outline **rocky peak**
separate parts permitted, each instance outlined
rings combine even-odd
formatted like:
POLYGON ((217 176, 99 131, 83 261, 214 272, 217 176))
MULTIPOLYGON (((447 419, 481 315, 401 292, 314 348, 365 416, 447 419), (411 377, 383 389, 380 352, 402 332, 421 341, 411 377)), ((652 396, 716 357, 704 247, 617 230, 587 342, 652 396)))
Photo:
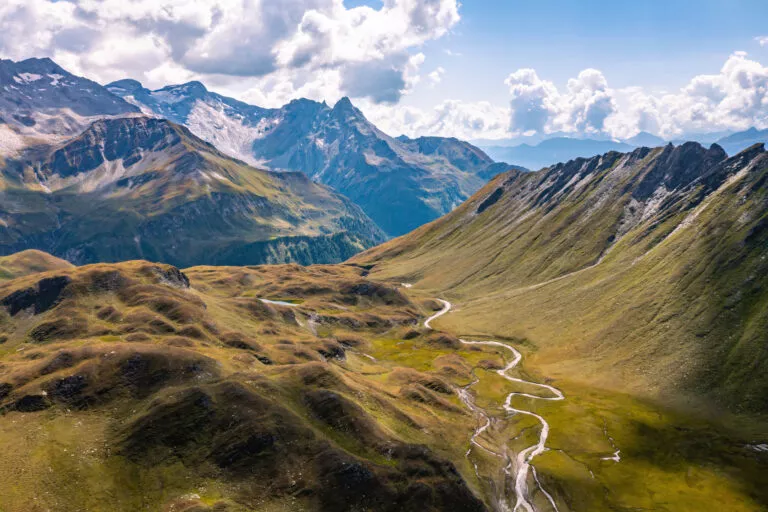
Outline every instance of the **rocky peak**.
POLYGON ((661 187, 669 191, 679 189, 689 185, 696 180, 706 175, 709 171, 728 158, 720 146, 714 145, 707 150, 697 142, 687 142, 679 146, 668 144, 655 159, 650 170, 643 177, 633 193, 634 198, 643 201, 649 198, 661 187))
POLYGON ((48 58, 35 58, 17 62, 6 60, 0 60, 0 84, 4 85, 4 91, 0 98, 0 112, 24 113, 25 126, 35 126, 34 116, 40 111, 47 111, 61 109, 69 109, 82 116, 113 115, 138 112, 138 108, 128 103, 99 84, 88 79, 72 75, 48 58))
POLYGON ((334 106, 332 110, 332 114, 338 117, 342 117, 346 118, 352 116, 364 119, 362 112, 354 106, 349 98, 345 96, 338 101, 334 106))
POLYGON ((299 98, 291 100, 291 101, 283 107, 283 110, 295 113, 297 112, 316 113, 328 108, 325 103, 319 103, 315 101, 304 98, 299 98))
POLYGON ((182 84, 167 86, 152 92, 153 99, 161 103, 175 103, 180 101, 201 99, 207 95, 208 91, 202 83, 198 81, 193 81, 182 84))
POLYGON ((4 67, 14 69, 16 73, 26 72, 27 73, 37 73, 44 74, 53 73, 65 76, 73 76, 49 58, 31 58, 21 61, 15 62, 11 60, 4 60, 0 61, 4 67))
POLYGON ((123 160, 123 165, 127 168, 139 161, 144 153, 159 151, 179 143, 182 139, 178 128, 167 120, 143 117, 131 117, 100 120, 91 124, 88 129, 79 136, 53 152, 42 168, 44 173, 50 175, 56 174, 64 178, 87 172, 97 168, 106 161, 123 160))

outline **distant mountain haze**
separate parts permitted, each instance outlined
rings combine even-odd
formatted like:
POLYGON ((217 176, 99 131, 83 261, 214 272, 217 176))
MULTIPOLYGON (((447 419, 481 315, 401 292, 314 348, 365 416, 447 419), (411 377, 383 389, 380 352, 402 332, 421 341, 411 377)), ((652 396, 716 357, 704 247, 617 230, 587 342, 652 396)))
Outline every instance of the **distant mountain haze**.
POLYGON ((660 147, 670 142, 676 145, 681 145, 688 141, 698 142, 705 145, 716 143, 732 156, 757 143, 768 143, 768 129, 764 130, 750 129, 739 133, 726 132, 718 132, 694 134, 682 139, 669 141, 647 132, 641 132, 630 138, 623 140, 615 140, 595 138, 579 138, 567 137, 557 134, 550 136, 534 136, 511 140, 493 141, 489 140, 477 141, 480 147, 491 157, 497 160, 512 162, 533 170, 539 169, 577 158, 589 158, 610 151, 626 152, 639 147, 660 147), (518 140, 529 140, 520 144, 518 140))

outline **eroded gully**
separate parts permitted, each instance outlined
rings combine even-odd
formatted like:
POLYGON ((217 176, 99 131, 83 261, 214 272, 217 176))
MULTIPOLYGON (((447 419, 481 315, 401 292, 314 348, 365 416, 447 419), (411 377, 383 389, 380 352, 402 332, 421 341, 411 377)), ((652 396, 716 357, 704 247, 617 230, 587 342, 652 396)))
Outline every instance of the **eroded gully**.
MULTIPOLYGON (((545 451, 550 428, 548 422, 541 416, 533 412, 514 408, 511 403, 515 397, 523 397, 538 400, 557 401, 565 399, 563 393, 558 389, 548 385, 526 381, 509 375, 509 372, 519 364, 522 358, 521 353, 509 345, 496 341, 477 341, 460 339, 462 343, 468 345, 480 345, 496 347, 511 352, 512 358, 505 367, 496 371, 500 376, 511 382, 537 387, 548 391, 552 396, 540 396, 518 392, 508 393, 502 408, 510 414, 520 414, 535 418, 541 425, 538 442, 522 450, 514 458, 507 455, 498 453, 482 445, 477 439, 491 426, 491 415, 476 404, 470 392, 470 388, 479 381, 476 379, 468 385, 458 390, 458 395, 462 401, 480 420, 470 440, 470 445, 465 456, 472 462, 470 458, 473 447, 477 447, 497 457, 506 459, 505 474, 514 479, 515 495, 515 505, 511 509, 505 491, 505 486, 499 489, 497 499, 501 511, 524 512, 539 512, 532 501, 528 485, 529 474, 533 475, 533 480, 554 511, 560 512, 554 499, 541 485, 535 467, 530 463, 534 458, 545 451)), ((452 306, 450 302, 440 299, 436 299, 443 305, 442 309, 427 319, 424 323, 425 328, 432 329, 430 322, 449 312, 452 306)), ((473 462, 476 472, 478 467, 473 462)))

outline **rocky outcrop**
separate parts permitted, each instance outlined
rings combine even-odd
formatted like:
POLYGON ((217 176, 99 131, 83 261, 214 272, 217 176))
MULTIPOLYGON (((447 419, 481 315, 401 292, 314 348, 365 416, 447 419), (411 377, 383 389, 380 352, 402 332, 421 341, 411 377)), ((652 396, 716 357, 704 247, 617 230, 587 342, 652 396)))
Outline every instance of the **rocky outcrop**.
POLYGON ((71 281, 70 277, 64 276, 45 278, 37 282, 36 286, 17 291, 0 300, 0 304, 6 308, 11 316, 28 309, 32 310, 35 315, 40 314, 48 310, 56 304, 61 298, 63 292, 71 281))

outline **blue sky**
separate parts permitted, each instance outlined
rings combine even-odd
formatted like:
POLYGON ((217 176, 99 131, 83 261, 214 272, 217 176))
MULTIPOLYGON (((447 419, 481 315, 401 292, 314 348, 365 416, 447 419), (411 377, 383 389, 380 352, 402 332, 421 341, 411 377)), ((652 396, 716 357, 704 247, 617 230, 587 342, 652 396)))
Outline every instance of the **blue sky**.
MULTIPOLYGON (((462 3, 460 23, 447 37, 430 43, 425 50, 427 61, 446 68, 445 85, 441 93, 454 99, 504 101, 507 95, 502 83, 512 70, 529 67, 536 69, 540 76, 561 85, 584 68, 595 68, 602 71, 613 87, 641 86, 658 89, 676 89, 685 85, 693 76, 717 72, 732 52, 743 50, 767 60, 768 47, 761 47, 754 38, 768 33, 768 0, 647 0, 639 1, 575 0, 505 1, 473 0, 462 3), (443 53, 446 48, 461 57, 450 57, 443 53)), ((409 98, 415 103, 422 103, 423 97, 409 98)), ((424 91, 423 96, 434 96, 434 91, 424 91)))

